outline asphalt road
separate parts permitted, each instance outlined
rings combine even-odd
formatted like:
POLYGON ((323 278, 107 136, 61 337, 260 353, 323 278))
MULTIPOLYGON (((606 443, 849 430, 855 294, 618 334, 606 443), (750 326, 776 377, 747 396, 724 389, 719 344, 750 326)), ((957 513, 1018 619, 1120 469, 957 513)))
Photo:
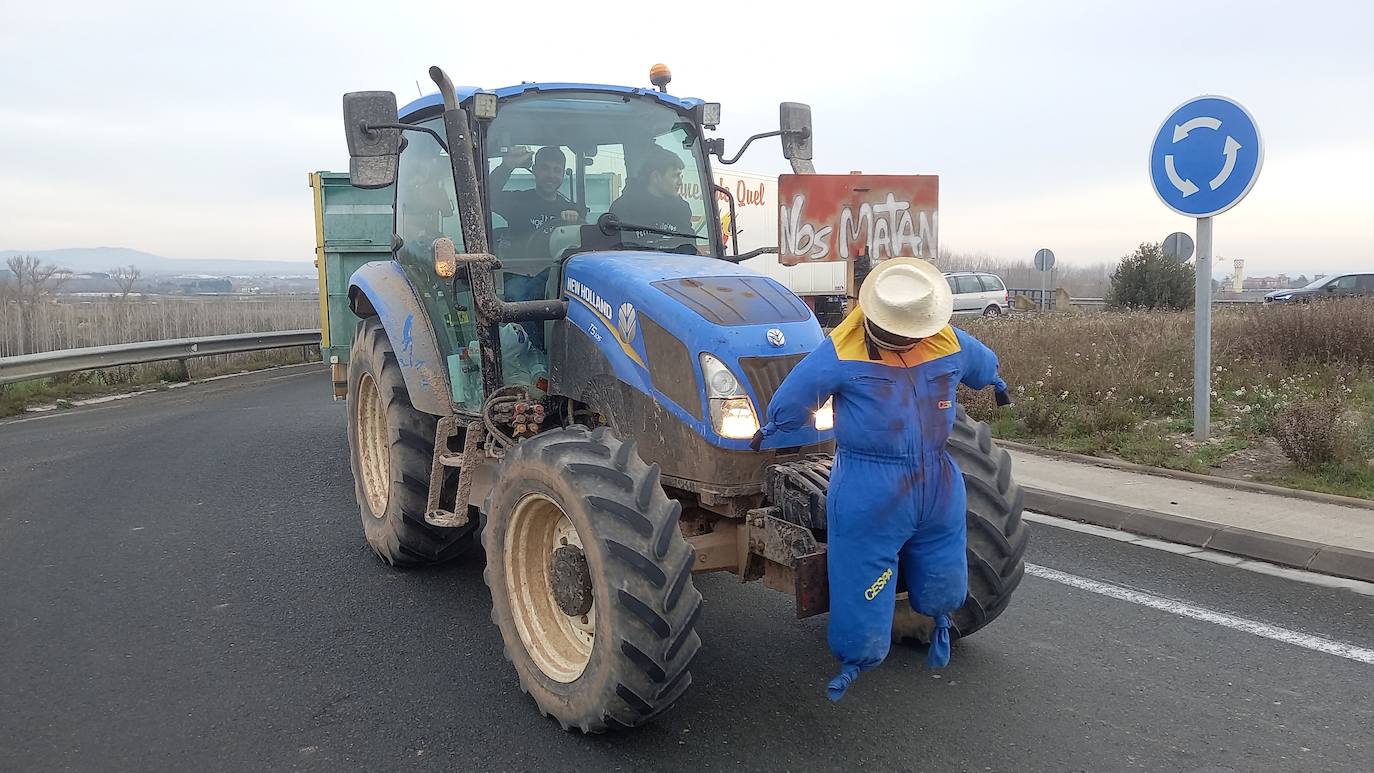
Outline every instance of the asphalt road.
MULTIPOLYGON (((956 647, 950 668, 932 674, 920 648, 900 648, 835 706, 822 697, 833 666, 824 644, 824 618, 797 621, 787 597, 719 575, 697 578, 706 600, 693 688, 659 723, 631 733, 591 737, 563 733, 520 692, 489 617, 489 595, 481 579, 481 557, 430 570, 397 572, 380 565, 363 544, 345 448, 342 403, 330 402, 327 375, 314 367, 268 371, 0 426, 0 771, 517 770, 747 770, 1198 771, 1368 771, 1374 763, 1374 665, 1031 576, 999 621, 956 647)), ((1028 560, 1042 567, 1301 633, 1374 649, 1374 598, 1255 573, 1037 524, 1028 560)))

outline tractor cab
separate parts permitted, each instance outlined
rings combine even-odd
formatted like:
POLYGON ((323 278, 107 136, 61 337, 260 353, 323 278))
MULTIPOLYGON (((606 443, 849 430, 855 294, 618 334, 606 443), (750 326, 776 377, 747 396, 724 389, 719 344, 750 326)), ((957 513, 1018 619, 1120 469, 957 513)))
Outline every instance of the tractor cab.
MULTIPOLYGON (((473 107, 478 179, 489 250, 504 266, 498 273, 498 292, 507 302, 556 298, 559 292, 556 265, 576 253, 607 249, 632 249, 719 256, 721 240, 699 118, 704 103, 650 90, 580 84, 527 84, 495 90, 458 89, 459 102, 473 107), (654 222, 634 223, 621 213, 635 214, 654 222)), ((463 245, 448 156, 435 135, 408 131, 398 177, 398 234, 417 251, 426 252, 433 237, 447 235, 463 245)), ((442 133, 442 99, 434 95, 414 101, 399 111, 401 123, 442 133)))

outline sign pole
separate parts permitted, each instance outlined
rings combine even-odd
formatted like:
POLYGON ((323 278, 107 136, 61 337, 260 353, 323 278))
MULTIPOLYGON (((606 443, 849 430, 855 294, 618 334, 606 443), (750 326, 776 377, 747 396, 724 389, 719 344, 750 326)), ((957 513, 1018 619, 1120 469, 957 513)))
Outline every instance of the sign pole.
POLYGON ((1197 251, 1196 256, 1194 386, 1194 438, 1203 442, 1209 438, 1210 430, 1211 361, 1210 355, 1212 260, 1212 217, 1197 218, 1197 251))
MULTIPOLYGON (((1206 95, 1189 100, 1176 108, 1162 121, 1149 150, 1149 169, 1152 186, 1163 203, 1176 213, 1196 219, 1194 390, 1193 402, 1194 438, 1203 442, 1210 436, 1212 263, 1213 259, 1213 217, 1232 208, 1249 193, 1259 174, 1264 155, 1264 144, 1255 120, 1243 106, 1227 97, 1206 95)), ((1176 260, 1183 260, 1185 235, 1166 240, 1166 253, 1176 260)))
POLYGON ((858 288, 856 285, 856 268, 854 260, 848 260, 846 264, 845 291, 846 301, 846 313, 852 312, 857 305, 858 301, 858 288))
POLYGON ((1048 294, 1048 287, 1055 260, 1053 252, 1047 248, 1042 248, 1036 252, 1033 261, 1035 269, 1041 273, 1041 287, 1040 310, 1047 311, 1051 308, 1048 294))

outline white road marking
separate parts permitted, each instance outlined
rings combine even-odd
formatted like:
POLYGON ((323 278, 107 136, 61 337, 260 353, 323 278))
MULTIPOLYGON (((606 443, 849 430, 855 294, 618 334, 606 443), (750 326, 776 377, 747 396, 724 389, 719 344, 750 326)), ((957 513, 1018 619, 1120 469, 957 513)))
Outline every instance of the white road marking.
POLYGON ((1206 622, 1311 650, 1341 657, 1374 666, 1374 650, 1361 647, 1219 612, 1131 589, 1089 579, 1041 566, 1027 563, 1025 569, 1027 574, 1108 597, 1137 604, 1179 616, 1206 622))
POLYGON ((1270 563, 1188 545, 1168 542, 1122 531, 1027 511, 1022 514, 1025 520, 1046 525, 1176 554, 1313 585, 1348 590, 1362 595, 1374 597, 1374 583, 1319 573, 1270 563))

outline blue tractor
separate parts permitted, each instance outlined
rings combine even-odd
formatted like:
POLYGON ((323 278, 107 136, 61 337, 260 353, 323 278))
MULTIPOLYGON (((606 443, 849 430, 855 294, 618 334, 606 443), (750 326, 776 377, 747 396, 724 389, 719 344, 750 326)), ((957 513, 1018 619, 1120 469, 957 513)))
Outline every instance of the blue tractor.
MULTIPOLYGON (((720 105, 668 95, 666 67, 652 72, 656 88, 531 82, 499 89, 456 88, 439 68, 430 68, 439 92, 398 108, 392 92, 351 92, 342 98, 353 190, 372 191, 391 206, 390 259, 365 262, 347 279, 347 305, 358 321, 335 384, 346 396, 351 463, 366 539, 378 556, 394 566, 424 565, 460 556, 481 541, 496 623, 523 690, 564 728, 592 732, 647 723, 673 705, 689 686, 703 605, 692 574, 722 570, 794 594, 802 617, 826 611, 826 490, 833 448, 830 406, 817 406, 813 427, 770 438, 759 453, 748 448, 770 399, 790 369, 823 340, 823 331, 804 302, 774 280, 738 264, 749 255, 726 254, 718 206, 731 194, 713 185, 709 157, 724 159, 724 140, 706 136, 719 122, 720 105)), ((950 444, 968 484, 970 596, 953 621, 958 636, 968 636, 1002 613, 1022 576, 1026 532, 1008 455, 963 411, 950 444)), ((749 138, 777 136, 796 173, 812 173, 810 107, 783 102, 779 130, 749 138)), ((893 638, 924 638, 931 622, 912 613, 901 596, 893 638)), ((381 204, 339 206, 317 226, 323 238, 381 204)))

